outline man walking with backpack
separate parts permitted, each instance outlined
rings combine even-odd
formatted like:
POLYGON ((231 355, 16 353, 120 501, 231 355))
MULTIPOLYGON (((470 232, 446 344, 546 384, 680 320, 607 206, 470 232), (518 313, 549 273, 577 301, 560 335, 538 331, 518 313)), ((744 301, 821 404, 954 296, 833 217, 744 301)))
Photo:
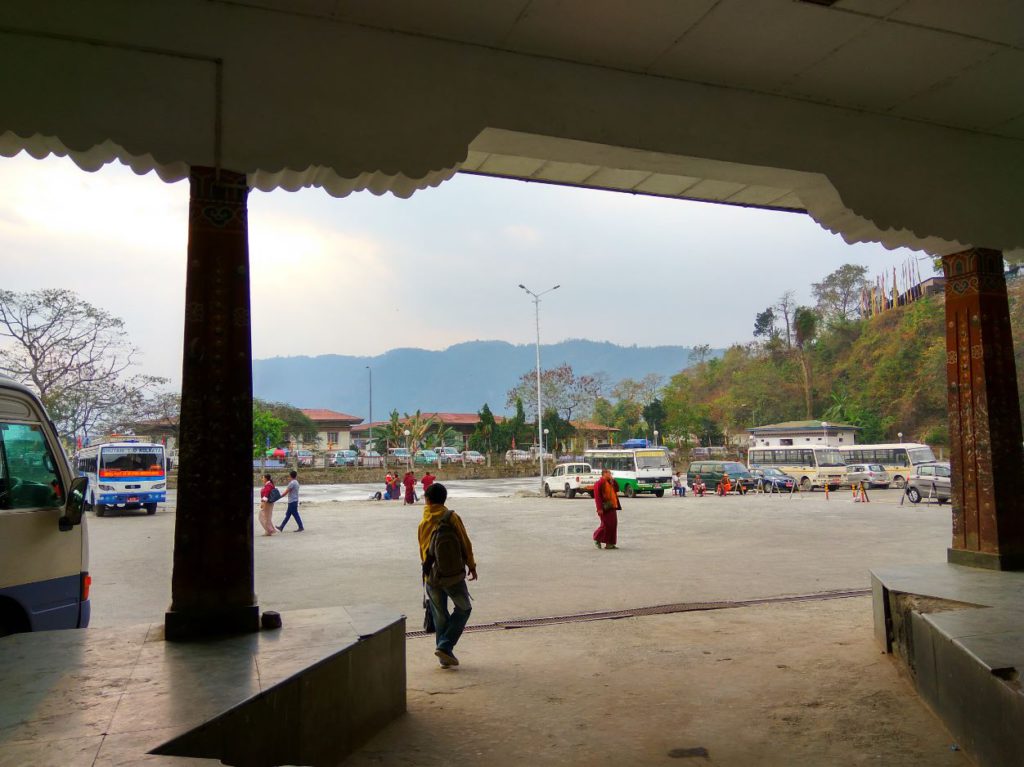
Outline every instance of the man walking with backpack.
POLYGON ((468 621, 472 609, 470 596, 466 583, 466 574, 468 569, 469 580, 477 580, 477 571, 471 543, 462 521, 456 513, 446 508, 447 491, 443 484, 433 483, 423 492, 426 502, 422 520, 418 529, 418 537, 423 576, 436 632, 436 655, 442 668, 458 666, 459 662, 453 651, 468 621), (450 596, 455 609, 449 614, 448 601, 450 596))

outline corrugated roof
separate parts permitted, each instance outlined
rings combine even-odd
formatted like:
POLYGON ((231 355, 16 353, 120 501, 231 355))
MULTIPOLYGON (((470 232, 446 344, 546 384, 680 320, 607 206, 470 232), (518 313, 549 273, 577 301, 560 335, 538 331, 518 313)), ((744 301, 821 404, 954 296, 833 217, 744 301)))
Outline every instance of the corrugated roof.
POLYGON ((363 419, 360 417, 327 409, 319 408, 300 408, 302 413, 315 422, 328 421, 344 421, 353 424, 361 423, 363 419))
POLYGON ((800 421, 791 421, 752 427, 747 430, 751 433, 769 431, 799 431, 804 430, 819 431, 823 429, 834 430, 858 430, 861 428, 852 424, 841 423, 825 422, 818 420, 802 420, 800 421), (829 425, 824 426, 825 423, 829 425))

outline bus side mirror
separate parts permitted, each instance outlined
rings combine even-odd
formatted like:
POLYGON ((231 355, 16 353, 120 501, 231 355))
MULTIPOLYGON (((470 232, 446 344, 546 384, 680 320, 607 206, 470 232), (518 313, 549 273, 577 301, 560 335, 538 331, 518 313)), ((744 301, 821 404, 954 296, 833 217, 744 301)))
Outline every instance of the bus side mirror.
POLYGON ((72 482, 69 489, 64 509, 64 514, 59 520, 59 530, 64 531, 69 531, 75 526, 79 525, 82 521, 85 497, 88 481, 87 477, 77 477, 72 482))

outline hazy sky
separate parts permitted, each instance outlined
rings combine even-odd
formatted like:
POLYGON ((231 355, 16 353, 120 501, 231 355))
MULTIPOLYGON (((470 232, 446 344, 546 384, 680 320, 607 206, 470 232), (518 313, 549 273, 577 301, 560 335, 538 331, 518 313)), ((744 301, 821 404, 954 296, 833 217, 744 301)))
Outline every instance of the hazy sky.
MULTIPOLYGON (((465 340, 498 339, 519 343, 534 342, 533 303, 516 285, 521 282, 537 292, 561 283, 541 304, 542 343, 579 338, 643 345, 671 344, 724 346, 751 338, 754 315, 790 288, 801 302, 811 302, 810 284, 846 262, 868 266, 870 276, 903 262, 911 251, 888 251, 877 245, 849 246, 806 216, 461 175, 435 189, 418 192, 409 200, 364 193, 337 200, 322 191, 251 193, 249 200, 254 356, 261 357, 329 353, 371 355, 404 345, 438 350, 465 340)), ((7 289, 67 288, 125 320, 130 338, 142 349, 145 372, 180 379, 188 192, 187 183, 166 184, 152 174, 140 177, 120 164, 87 174, 65 159, 20 157, 0 159, 0 286, 7 289)))

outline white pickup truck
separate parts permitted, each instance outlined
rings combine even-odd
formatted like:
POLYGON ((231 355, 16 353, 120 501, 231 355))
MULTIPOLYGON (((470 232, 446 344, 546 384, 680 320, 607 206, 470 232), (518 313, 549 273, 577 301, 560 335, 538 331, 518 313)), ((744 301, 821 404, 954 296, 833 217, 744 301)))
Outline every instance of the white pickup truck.
POLYGON ((546 496, 551 496, 557 493, 562 493, 567 498, 573 498, 579 493, 585 493, 593 495, 593 486, 600 478, 600 473, 595 473, 589 463, 570 463, 556 466, 552 473, 545 478, 544 491, 546 496))

